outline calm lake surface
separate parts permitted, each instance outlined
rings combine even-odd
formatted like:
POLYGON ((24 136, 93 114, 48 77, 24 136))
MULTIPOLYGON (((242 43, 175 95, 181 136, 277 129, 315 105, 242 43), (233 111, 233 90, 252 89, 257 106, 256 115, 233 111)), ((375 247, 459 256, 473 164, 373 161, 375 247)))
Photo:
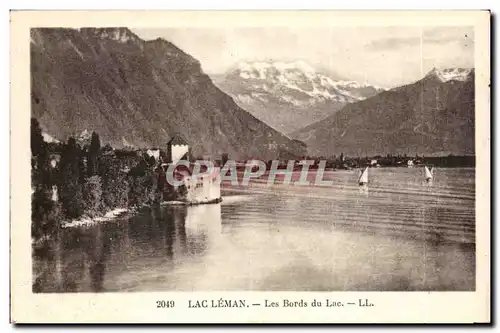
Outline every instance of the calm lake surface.
POLYGON ((49 244, 43 255, 34 254, 33 269, 37 280, 33 290, 41 292, 188 291, 242 290, 293 291, 328 291, 475 290, 475 169, 435 169, 433 184, 423 182, 423 168, 373 168, 369 170, 369 187, 361 190, 357 184, 359 170, 326 172, 323 178, 333 180, 334 185, 330 187, 282 185, 267 185, 265 179, 251 182, 249 186, 223 186, 223 203, 190 207, 166 206, 145 209, 135 216, 91 226, 63 229, 57 239, 49 244))

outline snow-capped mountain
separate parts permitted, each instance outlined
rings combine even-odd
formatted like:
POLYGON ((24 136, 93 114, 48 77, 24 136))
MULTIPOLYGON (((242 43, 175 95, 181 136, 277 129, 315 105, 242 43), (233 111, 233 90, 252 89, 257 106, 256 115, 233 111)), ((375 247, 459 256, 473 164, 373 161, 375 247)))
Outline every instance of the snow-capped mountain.
POLYGON ((332 114, 348 103, 352 103, 365 99, 383 91, 381 88, 366 84, 345 80, 334 74, 319 72, 310 65, 303 61, 286 62, 278 61, 248 61, 238 63, 223 76, 213 76, 215 83, 224 91, 230 94, 238 104, 260 119, 277 129, 286 133, 290 132, 324 118, 332 114))
POLYGON ((449 68, 439 69, 434 67, 425 77, 434 77, 438 79, 442 82, 455 81, 466 81, 473 70, 470 68, 449 68))

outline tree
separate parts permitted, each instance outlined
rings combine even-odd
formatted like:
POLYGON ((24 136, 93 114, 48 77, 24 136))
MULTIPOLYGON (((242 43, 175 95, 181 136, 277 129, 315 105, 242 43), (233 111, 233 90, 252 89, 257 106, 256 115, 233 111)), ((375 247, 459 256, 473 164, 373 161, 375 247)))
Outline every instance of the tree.
POLYGON ((115 194, 116 199, 114 208, 115 207, 127 207, 128 205, 128 196, 129 184, 127 180, 126 174, 122 172, 120 172, 117 177, 115 183, 116 183, 115 190, 115 194))
POLYGON ((128 198, 128 202, 129 206, 134 207, 139 207, 144 204, 144 199, 145 189, 142 177, 134 177, 130 176, 129 181, 130 186, 129 187, 128 198))
POLYGON ((37 238, 51 231, 47 228, 49 217, 53 208, 53 203, 50 199, 52 185, 51 172, 49 164, 49 156, 47 143, 44 141, 41 129, 37 118, 31 118, 30 139, 31 153, 32 157, 31 160, 32 166, 31 173, 32 191, 33 191, 31 204, 32 208, 32 236, 37 238))
POLYGON ((68 217, 73 218, 80 216, 83 212, 84 207, 83 202, 82 185, 84 178, 85 180, 81 150, 77 145, 75 140, 72 136, 68 141, 68 142, 61 155, 60 170, 58 181, 58 186, 60 199, 63 209, 68 217))
POLYGON ((48 178, 49 164, 49 155, 47 143, 44 141, 41 128, 37 119, 35 118, 31 118, 31 135, 30 139, 32 159, 32 184, 34 188, 43 187, 46 189, 50 188, 52 184, 51 185, 48 178))
POLYGON ((87 165, 87 173, 89 177, 96 175, 98 172, 98 161, 99 159, 101 146, 99 137, 97 133, 93 132, 91 136, 91 141, 88 152, 87 165))
POLYGON ((118 160, 112 156, 104 156, 100 158, 99 167, 99 176, 101 177, 102 185, 102 194, 104 206, 110 209, 118 207, 126 207, 128 199, 128 185, 126 174, 120 170, 120 164, 118 160))
POLYGON ((152 156, 146 155, 146 161, 148 165, 150 168, 155 166, 157 163, 157 162, 154 156, 150 155, 152 156))
POLYGON ((156 180, 156 189, 154 202, 159 202, 163 201, 164 195, 164 193, 167 189, 167 185, 166 174, 164 170, 161 166, 159 166, 155 169, 155 173, 154 176, 156 180))
POLYGON ((143 200, 145 191, 144 187, 144 183, 142 179, 145 175, 145 172, 147 168, 146 162, 141 158, 138 164, 133 167, 128 174, 128 183, 130 184, 129 188, 128 197, 128 202, 130 206, 141 206, 144 202, 143 200))
POLYGON ((91 217, 95 217, 102 212, 103 205, 102 200, 102 189, 101 178, 96 175, 86 179, 83 189, 83 197, 85 204, 85 213, 91 217))
POLYGON ((31 118, 31 129, 30 127, 31 133, 30 139, 31 147, 31 152, 33 156, 37 157, 46 153, 47 148, 47 144, 45 142, 43 138, 42 131, 39 124, 38 120, 35 118, 31 118))

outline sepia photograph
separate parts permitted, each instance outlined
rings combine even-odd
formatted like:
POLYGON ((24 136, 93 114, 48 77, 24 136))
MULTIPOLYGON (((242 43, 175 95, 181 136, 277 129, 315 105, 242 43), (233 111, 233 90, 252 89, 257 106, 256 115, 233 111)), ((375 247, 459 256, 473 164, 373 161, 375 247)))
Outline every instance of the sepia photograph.
MULTIPOLYGON (((478 253, 485 253, 478 244, 479 223, 489 228, 490 220, 478 220, 479 154, 486 154, 489 169, 489 150, 478 130, 489 137, 489 123, 478 125, 477 118, 489 117, 489 92, 481 94, 483 110, 478 108, 478 78, 489 85, 489 72, 484 70, 490 54, 478 54, 477 40, 485 33, 469 20, 439 24, 439 20, 358 24, 359 20, 348 24, 261 24, 225 24, 141 25, 135 22, 97 25, 29 25, 24 31, 29 33, 26 97, 25 135, 29 141, 30 174, 24 176, 31 188, 22 209, 30 212, 30 257, 23 264, 31 273, 29 288, 33 295, 77 295, 168 292, 476 292, 483 280, 479 280, 478 253)), ((219 307, 267 307, 272 301, 256 304, 231 297, 219 307)), ((302 303, 279 299, 277 307, 302 307, 302 303)), ((195 297, 186 304, 186 308, 205 307, 195 297)), ((158 307, 173 307, 173 301, 158 300, 158 307)), ((327 306, 348 306, 348 301, 326 302, 327 306)), ((356 300, 356 306, 374 306, 368 301, 356 300)), ((487 11, 481 18, 489 24, 487 11)), ((482 192, 490 186, 483 181, 482 192)))

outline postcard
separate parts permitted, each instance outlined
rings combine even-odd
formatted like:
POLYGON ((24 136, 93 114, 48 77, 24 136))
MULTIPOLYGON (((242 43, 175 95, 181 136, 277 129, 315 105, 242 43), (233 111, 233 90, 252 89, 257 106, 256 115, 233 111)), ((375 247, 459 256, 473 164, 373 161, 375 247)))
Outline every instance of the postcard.
POLYGON ((11 320, 15 323, 459 323, 490 323, 490 11, 15 11, 11 13, 11 320))

